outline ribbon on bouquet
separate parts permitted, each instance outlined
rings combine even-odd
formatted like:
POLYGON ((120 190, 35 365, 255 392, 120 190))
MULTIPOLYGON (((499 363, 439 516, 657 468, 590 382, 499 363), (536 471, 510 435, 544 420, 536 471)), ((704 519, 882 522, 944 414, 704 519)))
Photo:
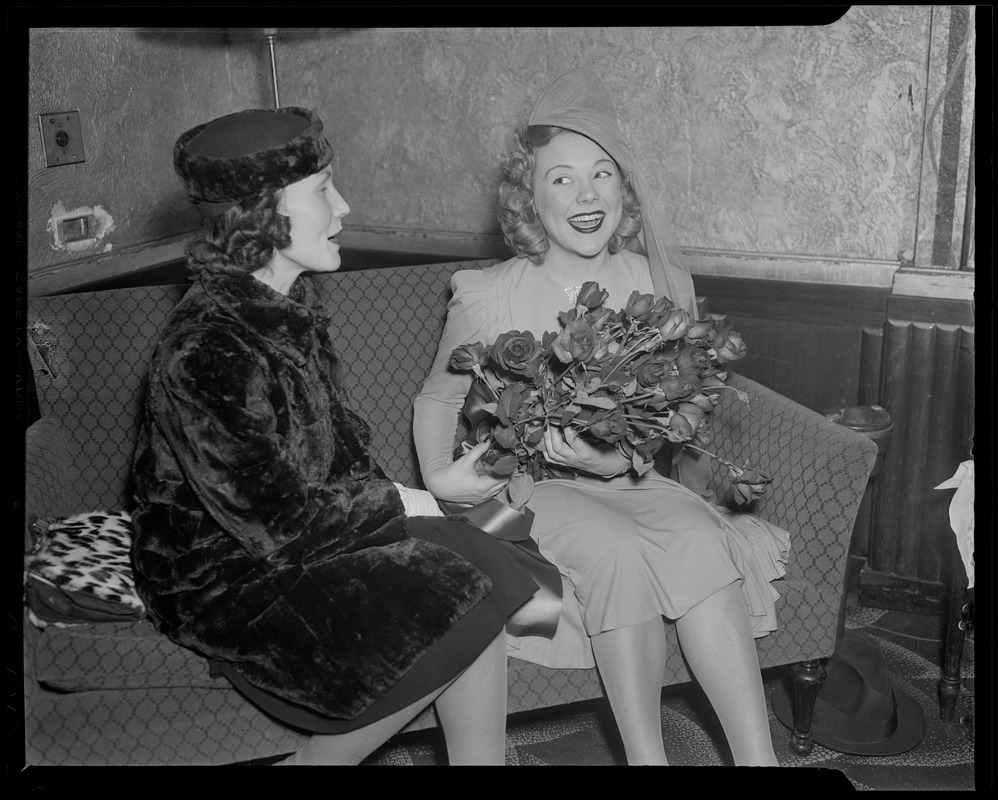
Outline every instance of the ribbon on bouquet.
MULTIPOLYGON (((553 639, 557 628, 562 602, 562 581, 559 569, 541 554, 536 543, 529 535, 534 518, 533 512, 527 507, 520 511, 493 497, 472 507, 441 501, 437 502, 445 514, 463 516, 475 525, 498 540, 515 561, 538 584, 539 590, 507 619, 506 630, 514 636, 540 636, 553 639)), ((473 431, 492 414, 485 406, 494 401, 496 396, 488 397, 477 380, 469 392, 463 410, 473 431)))
POLYGON ((552 639, 557 628, 562 602, 562 580, 558 568, 544 558, 535 541, 528 536, 533 520, 533 512, 526 508, 521 512, 494 498, 470 508, 447 502, 438 502, 441 508, 446 514, 462 516, 481 529, 496 538, 514 560, 538 585, 538 590, 507 619, 506 630, 514 636, 540 636, 552 639))

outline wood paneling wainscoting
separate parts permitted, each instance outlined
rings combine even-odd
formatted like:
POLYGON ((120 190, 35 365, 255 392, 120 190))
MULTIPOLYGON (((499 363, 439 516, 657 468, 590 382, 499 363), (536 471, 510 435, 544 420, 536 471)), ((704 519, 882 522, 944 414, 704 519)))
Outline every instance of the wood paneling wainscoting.
POLYGON ((816 411, 866 402, 871 389, 862 382, 873 380, 862 367, 864 331, 879 333, 885 320, 890 292, 889 288, 839 285, 696 275, 697 294, 706 297, 707 313, 725 316, 732 327, 742 333, 748 346, 748 356, 735 365, 735 370, 816 411))
MULTIPOLYGON (((907 281, 895 279, 892 286, 848 285, 697 274, 696 285, 709 313, 722 316, 745 337, 750 353, 735 369, 818 412, 849 405, 879 405, 886 409, 894 422, 890 443, 860 513, 852 550, 855 569, 850 579, 861 605, 938 614, 948 598, 953 537, 947 512, 952 493, 933 489, 953 474, 961 462, 972 457, 975 384, 974 353, 974 307, 966 289, 942 298, 932 286, 922 296, 897 293, 907 281)), ((973 291, 973 276, 964 275, 962 283, 973 291)))

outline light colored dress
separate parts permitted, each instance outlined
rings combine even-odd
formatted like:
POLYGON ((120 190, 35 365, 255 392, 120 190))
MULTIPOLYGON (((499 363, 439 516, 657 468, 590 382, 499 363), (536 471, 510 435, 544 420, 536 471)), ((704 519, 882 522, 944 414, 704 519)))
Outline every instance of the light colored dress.
MULTIPOLYGON (((761 637, 776 629, 774 580, 783 576, 790 545, 790 533, 750 514, 735 513, 708 504, 699 495, 653 470, 640 478, 631 474, 609 479, 581 475, 575 480, 552 479, 538 482, 528 506, 536 514, 531 533, 543 555, 559 567, 563 580, 562 614, 554 638, 507 636, 509 655, 549 667, 582 668, 595 666, 590 637, 608 630, 641 624, 660 615, 674 620, 726 585, 739 582, 747 603, 754 636, 761 637)), ((579 287, 564 287, 527 259, 514 259, 483 270, 458 271, 452 278, 448 318, 433 367, 415 403, 415 441, 423 477, 451 463, 458 416, 473 378, 447 368, 451 351, 462 344, 479 341, 488 345, 507 330, 530 331, 539 341, 545 331, 560 331, 557 312, 571 308, 579 287)), ((596 280, 609 294, 606 307, 623 308, 632 290, 653 294, 646 263, 636 255, 620 252, 596 280)))

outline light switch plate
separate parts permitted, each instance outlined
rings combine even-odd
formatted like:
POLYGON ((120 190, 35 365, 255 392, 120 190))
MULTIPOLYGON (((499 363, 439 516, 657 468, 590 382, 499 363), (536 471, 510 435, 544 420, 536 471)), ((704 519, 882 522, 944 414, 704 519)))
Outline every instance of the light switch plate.
POLYGON ((39 115, 39 122, 42 141, 47 167, 85 162, 85 159, 79 111, 65 111, 39 115))

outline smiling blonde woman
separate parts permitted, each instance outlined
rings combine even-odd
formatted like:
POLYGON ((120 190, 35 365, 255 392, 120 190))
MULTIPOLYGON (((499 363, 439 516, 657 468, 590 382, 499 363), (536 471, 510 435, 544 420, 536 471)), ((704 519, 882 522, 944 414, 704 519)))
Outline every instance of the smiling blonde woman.
MULTIPOLYGON (((554 636, 508 636, 512 656, 552 668, 598 668, 620 731, 629 764, 667 764, 660 727, 660 695, 666 644, 663 618, 674 620, 684 653, 722 723, 736 765, 776 765, 754 639, 776 629, 774 580, 784 575, 790 534, 750 514, 732 514, 708 504, 700 495, 653 469, 640 477, 630 472, 630 463, 613 448, 584 440, 569 428, 548 427, 544 437, 546 460, 577 473, 577 478, 538 481, 528 507, 535 513, 531 534, 543 555, 560 568, 563 585, 561 615, 554 636)), ((506 177, 499 189, 500 221, 515 257, 485 270, 458 271, 453 277, 448 317, 435 362, 415 404, 415 437, 424 482, 438 499, 475 504, 495 492, 495 478, 479 475, 467 458, 451 461, 455 424, 471 384, 471 374, 447 369, 452 350, 468 342, 492 343, 502 331, 559 331, 558 313, 574 305, 582 285, 593 280, 608 294, 608 307, 623 307, 633 291, 665 297, 693 313, 695 297, 691 275, 664 233, 664 219, 643 187, 644 177, 619 128, 608 91, 593 73, 570 69, 545 88, 503 165, 506 177)))

